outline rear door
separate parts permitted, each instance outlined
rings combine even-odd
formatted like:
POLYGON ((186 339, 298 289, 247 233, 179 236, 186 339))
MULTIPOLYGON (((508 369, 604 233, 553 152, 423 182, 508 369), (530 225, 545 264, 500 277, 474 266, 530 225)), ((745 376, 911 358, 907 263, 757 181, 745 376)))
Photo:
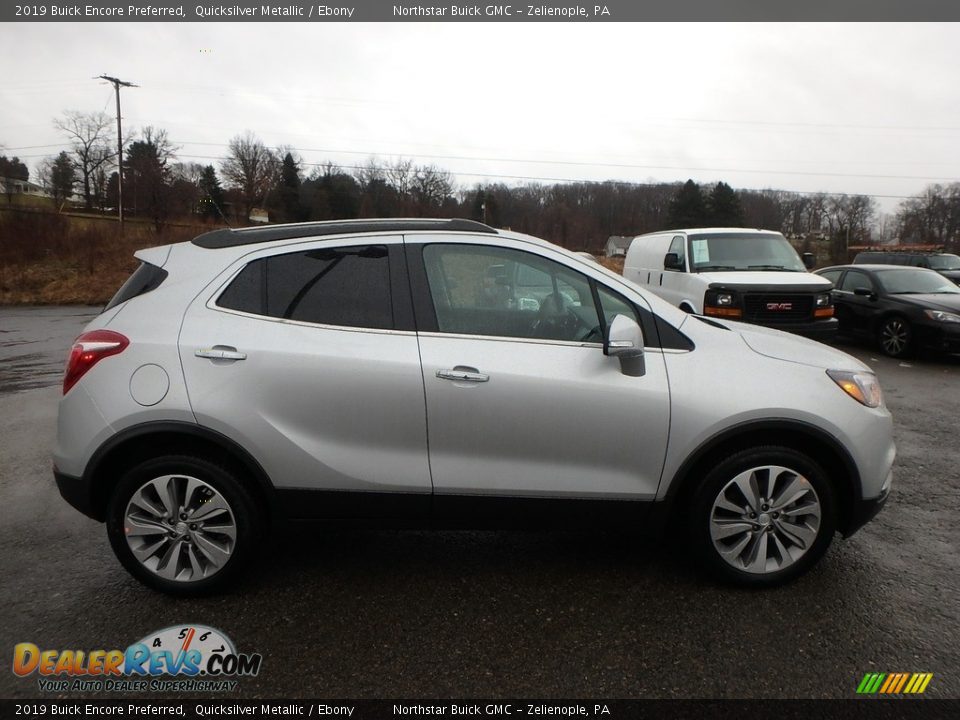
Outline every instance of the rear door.
POLYGON ((499 238, 497 247, 461 237, 407 237, 408 257, 417 316, 429 426, 429 450, 437 513, 442 520, 498 507, 478 500, 649 500, 655 497, 663 464, 669 424, 669 393, 663 355, 649 351, 644 377, 622 375, 618 361, 602 354, 603 326, 617 314, 637 312, 620 293, 591 281, 587 274, 526 243, 499 238), (492 275, 526 280, 512 287, 489 282, 492 275))
POLYGON ((231 437, 252 453, 278 488, 293 516, 384 516, 428 512, 431 487, 427 457, 423 383, 400 237, 369 237, 315 242, 251 252, 198 296, 186 314, 180 338, 180 352, 192 407, 198 422, 231 437))

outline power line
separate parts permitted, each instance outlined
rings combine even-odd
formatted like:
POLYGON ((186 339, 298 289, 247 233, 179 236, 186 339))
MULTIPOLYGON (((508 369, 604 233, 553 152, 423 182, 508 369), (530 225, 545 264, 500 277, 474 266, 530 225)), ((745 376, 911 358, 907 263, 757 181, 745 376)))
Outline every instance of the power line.
MULTIPOLYGON (((598 167, 616 169, 641 170, 677 170, 685 172, 714 172, 816 176, 880 179, 920 180, 942 182, 956 182, 958 177, 911 176, 905 175, 870 174, 782 170, 730 168, 608 163, 598 163, 575 161, 488 157, 415 153, 413 157, 432 159, 519 163, 523 164, 564 165, 580 167, 598 167)), ((330 153, 357 155, 390 155, 395 153, 383 153, 364 151, 341 150, 326 148, 289 148, 301 153, 307 152, 330 153)), ((228 143, 193 142, 189 141, 172 141, 188 145, 229 147, 228 143)))

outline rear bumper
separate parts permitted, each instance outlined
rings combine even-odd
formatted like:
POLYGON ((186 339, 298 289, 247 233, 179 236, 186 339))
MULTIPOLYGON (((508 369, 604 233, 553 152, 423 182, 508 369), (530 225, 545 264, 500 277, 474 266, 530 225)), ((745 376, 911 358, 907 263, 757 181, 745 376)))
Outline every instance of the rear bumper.
POLYGON ((64 500, 85 515, 99 521, 104 521, 103 515, 96 510, 91 486, 87 480, 62 473, 55 468, 53 473, 59 491, 64 500))

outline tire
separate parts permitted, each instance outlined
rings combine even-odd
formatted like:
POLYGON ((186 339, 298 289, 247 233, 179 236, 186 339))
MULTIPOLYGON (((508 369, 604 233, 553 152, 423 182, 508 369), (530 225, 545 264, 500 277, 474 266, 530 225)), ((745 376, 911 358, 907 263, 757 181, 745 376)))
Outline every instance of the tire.
POLYGON ((779 585, 794 579, 812 567, 828 549, 837 526, 836 495, 824 471, 810 457, 789 448, 770 446, 741 451, 721 462, 704 478, 694 497, 687 531, 694 552, 708 572, 722 580, 740 585, 759 587, 779 585))
POLYGON ((251 557, 262 528, 260 514, 249 492, 234 473, 218 464, 198 457, 172 455, 146 461, 132 468, 121 477, 110 498, 106 524, 110 543, 121 564, 136 578, 149 587, 168 594, 185 596, 208 594, 221 589, 234 581, 251 557))
POLYGON ((914 335, 910 323, 900 315, 894 315, 883 319, 879 327, 877 339, 882 352, 890 357, 903 358, 911 356, 914 350, 914 335))

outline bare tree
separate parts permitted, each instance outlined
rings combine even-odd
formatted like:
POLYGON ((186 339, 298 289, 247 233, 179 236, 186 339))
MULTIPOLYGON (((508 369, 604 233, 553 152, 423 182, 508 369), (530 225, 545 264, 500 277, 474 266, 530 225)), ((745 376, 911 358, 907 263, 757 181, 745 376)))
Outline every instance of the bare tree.
POLYGON ((97 197, 96 184, 98 170, 103 177, 116 156, 116 148, 111 148, 110 133, 114 121, 104 113, 82 113, 78 111, 67 111, 62 118, 55 119, 53 123, 55 128, 67 135, 71 142, 73 162, 80 175, 80 180, 82 184, 85 208, 91 210, 97 197))
POLYGON ((454 184, 450 173, 431 164, 426 166, 419 166, 414 169, 410 190, 416 205, 417 211, 421 214, 431 214, 442 207, 445 201, 453 194, 454 184))
POLYGON ((372 185, 381 186, 386 183, 386 177, 382 168, 375 157, 370 157, 363 166, 356 171, 354 176, 362 191, 366 193, 372 185))
POLYGON ((404 158, 400 158, 385 167, 384 174, 387 182, 401 197, 407 197, 410 193, 415 178, 416 170, 413 160, 404 158))
POLYGON ((229 187, 236 189, 239 193, 245 209, 245 219, 249 219, 250 213, 255 206, 262 204, 267 194, 275 182, 279 164, 275 155, 263 142, 249 131, 232 139, 229 143, 228 158, 222 163, 221 171, 229 187))

